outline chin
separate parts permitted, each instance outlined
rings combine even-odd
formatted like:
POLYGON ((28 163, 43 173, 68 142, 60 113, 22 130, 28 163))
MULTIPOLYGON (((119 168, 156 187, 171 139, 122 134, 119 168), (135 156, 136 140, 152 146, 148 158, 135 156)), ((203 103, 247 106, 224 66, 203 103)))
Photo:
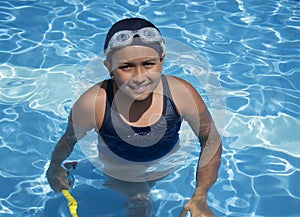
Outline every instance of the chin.
POLYGON ((142 101, 146 100, 153 95, 151 94, 153 93, 146 93, 144 94, 137 95, 135 94, 131 94, 130 97, 135 101, 142 101))

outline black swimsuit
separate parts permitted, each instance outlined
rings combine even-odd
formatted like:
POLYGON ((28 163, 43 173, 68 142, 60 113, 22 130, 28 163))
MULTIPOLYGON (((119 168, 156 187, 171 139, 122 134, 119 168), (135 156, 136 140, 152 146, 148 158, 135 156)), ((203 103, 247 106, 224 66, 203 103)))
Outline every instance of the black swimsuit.
POLYGON ((99 133, 109 150, 121 158, 135 162, 147 162, 156 160, 168 154, 172 150, 179 140, 179 132, 181 124, 181 118, 177 111, 171 95, 166 77, 163 75, 161 76, 163 87, 163 111, 159 120, 151 126, 143 127, 136 127, 126 124, 122 119, 117 111, 112 108, 114 95, 113 90, 113 81, 108 79, 106 91, 107 96, 105 113, 103 123, 99 133))

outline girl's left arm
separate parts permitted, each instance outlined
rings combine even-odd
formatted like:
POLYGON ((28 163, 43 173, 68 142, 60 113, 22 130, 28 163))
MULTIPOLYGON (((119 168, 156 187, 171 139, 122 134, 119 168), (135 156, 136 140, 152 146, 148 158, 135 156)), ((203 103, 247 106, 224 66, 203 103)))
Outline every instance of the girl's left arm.
POLYGON ((178 78, 169 78, 171 85, 170 85, 173 98, 178 111, 183 118, 189 123, 194 133, 199 139, 201 147, 196 174, 196 187, 192 198, 187 202, 182 211, 180 216, 184 217, 189 210, 191 212, 192 216, 207 217, 215 216, 209 208, 207 204, 207 192, 217 179, 221 160, 222 144, 220 136, 217 130, 212 117, 200 95, 198 93, 188 82, 178 78))

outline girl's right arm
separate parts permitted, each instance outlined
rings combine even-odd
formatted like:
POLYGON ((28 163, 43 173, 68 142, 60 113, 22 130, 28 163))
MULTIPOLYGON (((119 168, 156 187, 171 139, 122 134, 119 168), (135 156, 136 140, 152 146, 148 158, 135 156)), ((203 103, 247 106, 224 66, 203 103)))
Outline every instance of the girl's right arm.
POLYGON ((70 187, 68 184, 65 170, 61 166, 63 162, 72 152, 75 145, 79 140, 85 136, 86 132, 92 129, 98 128, 102 123, 104 113, 103 108, 104 108, 103 103, 106 99, 103 94, 104 94, 103 90, 99 85, 95 85, 83 94, 79 98, 74 105, 72 109, 68 120, 68 124, 65 132, 56 145, 52 154, 51 159, 50 165, 46 173, 48 181, 51 187, 55 192, 59 192, 63 189, 69 189, 70 187))
POLYGON ((48 181, 51 187, 55 192, 59 192, 63 189, 68 189, 70 188, 67 181, 66 171, 63 169, 61 165, 64 160, 70 155, 73 150, 74 147, 78 140, 75 134, 73 125, 71 121, 71 115, 68 122, 68 125, 64 134, 60 139, 56 145, 52 154, 51 159, 50 165, 46 173, 48 181))

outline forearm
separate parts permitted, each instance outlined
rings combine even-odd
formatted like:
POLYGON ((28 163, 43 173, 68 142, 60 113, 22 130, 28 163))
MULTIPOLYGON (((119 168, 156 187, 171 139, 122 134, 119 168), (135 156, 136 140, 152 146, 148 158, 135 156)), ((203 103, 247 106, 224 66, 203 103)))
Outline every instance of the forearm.
POLYGON ((220 142, 218 148, 212 159, 206 164, 203 167, 201 161, 201 156, 204 152, 201 152, 196 174, 196 188, 194 193, 191 199, 185 205, 179 217, 185 217, 189 210, 191 216, 216 217, 210 209, 207 203, 207 193, 209 189, 215 182, 218 176, 218 171, 220 164, 221 150, 223 149, 220 142))
POLYGON ((48 169, 46 173, 47 179, 51 187, 55 192, 59 192, 63 189, 68 189, 70 188, 69 184, 67 180, 67 175, 65 170, 61 165, 66 158, 71 154, 77 141, 84 137, 88 129, 86 128, 75 126, 72 120, 72 113, 69 117, 68 124, 64 134, 61 138, 57 143, 54 149, 51 157, 51 161, 48 169))
POLYGON ((55 192, 59 192, 63 189, 69 189, 70 187, 68 183, 67 178, 66 172, 62 167, 61 165, 64 160, 69 156, 73 149, 75 142, 74 144, 69 141, 67 141, 66 134, 66 132, 61 139, 58 142, 52 154, 51 161, 51 162, 48 169, 46 173, 48 181, 51 187, 54 191, 55 192))
MULTIPOLYGON (((199 141, 201 145, 201 152, 199 158, 197 170, 196 175, 196 188, 195 193, 196 195, 206 197, 206 194, 209 189, 215 182, 218 176, 218 172, 221 160, 222 144, 220 136, 217 130, 213 120, 208 110, 206 110, 198 115, 199 119, 199 125, 193 124, 195 123, 192 121, 189 122, 195 127, 193 128, 197 134, 198 132, 199 141)), ((196 117, 193 119, 197 121, 196 117)))
POLYGON ((62 162, 70 155, 73 150, 74 146, 77 142, 77 137, 76 137, 73 125, 71 121, 71 119, 69 119, 68 125, 64 134, 58 142, 55 147, 51 157, 51 164, 61 165, 62 162))
POLYGON ((64 160, 70 155, 73 150, 73 148, 76 142, 74 143, 75 142, 70 143, 65 137, 64 135, 58 142, 55 147, 51 157, 51 164, 61 165, 64 160))
POLYGON ((218 149, 212 159, 204 166, 200 163, 201 161, 201 153, 196 173, 196 188, 194 193, 194 197, 204 198, 205 200, 207 192, 212 185, 214 184, 218 177, 218 172, 220 165, 221 159, 222 145, 220 144, 218 149))
POLYGON ((215 182, 218 176, 218 172, 220 164, 221 155, 222 149, 222 145, 221 138, 215 125, 212 117, 206 106, 202 111, 199 105, 195 111, 191 111, 187 108, 187 112, 183 114, 184 119, 188 121, 189 124, 198 138, 201 146, 201 152, 199 158, 198 165, 196 173, 196 188, 193 197, 194 201, 204 201, 208 190, 215 182))
POLYGON ((54 191, 55 192, 59 192, 63 189, 69 189, 70 187, 68 183, 66 175, 66 171, 63 169, 61 165, 64 160, 70 155, 77 141, 77 137, 76 137, 73 125, 70 118, 68 125, 64 134, 58 142, 55 147, 51 157, 51 162, 48 169, 46 173, 48 181, 51 187, 54 191))

